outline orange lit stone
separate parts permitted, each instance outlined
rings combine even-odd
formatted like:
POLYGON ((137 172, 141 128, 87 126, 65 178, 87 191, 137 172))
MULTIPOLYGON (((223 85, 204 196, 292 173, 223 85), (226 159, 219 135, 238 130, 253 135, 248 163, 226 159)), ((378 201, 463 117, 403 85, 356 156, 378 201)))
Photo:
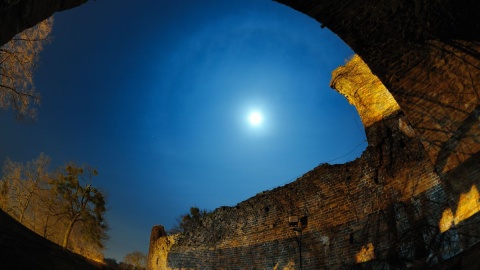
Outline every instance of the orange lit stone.
MULTIPOLYGON (((289 261, 289 262, 282 270, 295 270, 295 265, 293 261, 289 261)), ((275 270, 280 270, 278 267, 278 263, 277 263, 274 269, 275 270)))
POLYGON ((454 218, 452 210, 449 208, 443 211, 445 212, 442 213, 442 217, 440 221, 439 222, 439 228, 441 233, 442 233, 448 230, 454 223, 454 218))
POLYGON ((476 186, 472 184, 472 187, 469 192, 461 194, 459 200, 457 209, 454 216, 451 208, 445 209, 439 222, 439 228, 441 232, 444 232, 451 228, 452 224, 457 224, 470 217, 476 213, 480 211, 480 206, 479 201, 480 197, 479 192, 476 186))
POLYGON ((367 127, 383 119, 383 117, 392 114, 400 109, 399 105, 390 93, 378 78, 373 74, 369 68, 358 55, 354 55, 348 63, 336 69, 332 73, 332 79, 329 85, 341 94, 346 97, 349 103, 355 106, 365 127, 367 127))
POLYGON ((474 184, 468 193, 462 193, 460 196, 457 211, 456 211, 454 220, 455 224, 457 224, 462 221, 470 217, 476 213, 480 210, 479 199, 480 198, 478 189, 474 184))
POLYGON ((358 263, 366 262, 371 260, 375 258, 374 251, 374 247, 372 243, 369 243, 361 248, 361 249, 355 256, 357 264, 358 263))

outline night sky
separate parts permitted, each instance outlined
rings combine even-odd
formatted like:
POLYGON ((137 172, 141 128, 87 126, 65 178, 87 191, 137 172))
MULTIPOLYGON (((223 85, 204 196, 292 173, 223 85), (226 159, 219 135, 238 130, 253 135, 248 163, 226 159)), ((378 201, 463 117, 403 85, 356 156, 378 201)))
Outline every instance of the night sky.
POLYGON ((365 134, 356 110, 340 94, 329 88, 331 72, 354 54, 336 35, 307 16, 271 0, 245 1, 197 1, 98 0, 55 15, 52 43, 46 46, 35 74, 36 88, 41 92, 42 100, 37 122, 27 124, 16 121, 13 112, 0 111, 1 132, 0 157, 2 162, 7 157, 15 161, 24 162, 35 159, 42 151, 53 159, 52 169, 71 161, 96 167, 100 173, 95 182, 108 194, 108 220, 111 228, 105 256, 121 261, 126 253, 137 250, 147 253, 151 227, 157 224, 170 228, 178 216, 188 212, 192 205, 209 211, 221 206, 232 206, 259 193, 288 183, 322 163, 342 163, 355 159, 366 147, 365 134), (249 124, 249 114, 255 111, 262 115, 262 121, 257 125, 249 124))

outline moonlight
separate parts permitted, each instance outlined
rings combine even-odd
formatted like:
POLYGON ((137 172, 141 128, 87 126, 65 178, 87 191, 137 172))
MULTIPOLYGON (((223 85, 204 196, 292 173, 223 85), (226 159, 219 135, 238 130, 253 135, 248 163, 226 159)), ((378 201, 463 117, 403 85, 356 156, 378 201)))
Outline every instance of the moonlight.
POLYGON ((263 117, 261 113, 257 112, 251 112, 248 117, 248 120, 251 126, 257 126, 261 125, 262 121, 263 121, 263 117))

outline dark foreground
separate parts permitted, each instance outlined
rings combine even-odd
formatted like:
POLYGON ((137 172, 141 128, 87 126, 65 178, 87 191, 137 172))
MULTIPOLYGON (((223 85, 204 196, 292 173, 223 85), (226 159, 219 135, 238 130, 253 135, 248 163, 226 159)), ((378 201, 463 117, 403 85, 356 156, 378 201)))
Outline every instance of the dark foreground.
POLYGON ((5 270, 29 269, 36 270, 53 270, 57 269, 68 270, 87 270, 110 269, 100 264, 92 261, 81 256, 64 249, 58 245, 38 235, 22 225, 0 209, 0 269, 5 270))
MULTIPOLYGON (((64 249, 56 244, 45 239, 20 224, 14 219, 0 209, 0 269, 5 270, 21 270, 25 269, 38 270, 53 270, 57 269, 66 270, 108 270, 110 268, 64 249)), ((452 270, 456 269, 471 270, 476 270, 480 269, 480 244, 477 244, 468 250, 433 268, 437 270, 452 270)))

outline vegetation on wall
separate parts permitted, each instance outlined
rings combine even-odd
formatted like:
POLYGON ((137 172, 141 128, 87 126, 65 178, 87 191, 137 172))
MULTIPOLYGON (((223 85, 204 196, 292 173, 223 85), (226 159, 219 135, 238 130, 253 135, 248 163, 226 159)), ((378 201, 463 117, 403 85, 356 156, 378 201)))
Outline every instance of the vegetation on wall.
POLYGON ((201 210, 197 207, 195 206, 190 208, 189 213, 184 214, 177 218, 177 222, 176 223, 168 232, 169 235, 180 233, 191 230, 192 229, 201 222, 202 217, 203 217, 209 214, 210 213, 206 210, 201 210))

